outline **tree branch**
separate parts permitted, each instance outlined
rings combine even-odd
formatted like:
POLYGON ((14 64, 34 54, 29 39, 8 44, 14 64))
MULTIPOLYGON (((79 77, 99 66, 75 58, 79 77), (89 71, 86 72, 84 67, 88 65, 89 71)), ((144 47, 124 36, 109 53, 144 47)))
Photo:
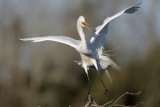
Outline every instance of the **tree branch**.
POLYGON ((92 97, 89 95, 88 97, 88 101, 85 106, 86 107, 137 107, 142 104, 144 103, 142 102, 141 102, 133 106, 134 105, 125 106, 127 105, 122 104, 118 104, 118 101, 123 97, 127 95, 137 96, 138 95, 142 92, 141 91, 137 93, 133 93, 127 92, 123 94, 119 97, 113 102, 113 100, 112 100, 108 102, 103 105, 99 105, 94 102, 92 97), (110 106, 106 106, 110 104, 111 104, 110 106))

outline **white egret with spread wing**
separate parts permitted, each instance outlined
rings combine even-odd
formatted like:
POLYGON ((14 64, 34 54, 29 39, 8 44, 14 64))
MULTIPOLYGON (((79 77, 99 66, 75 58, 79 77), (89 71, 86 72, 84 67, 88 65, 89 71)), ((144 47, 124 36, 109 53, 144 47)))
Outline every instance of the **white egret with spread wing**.
POLYGON ((28 41, 38 42, 47 41, 54 41, 66 44, 74 48, 79 52, 81 57, 81 61, 78 61, 78 64, 82 66, 86 72, 89 83, 89 85, 88 96, 90 93, 91 85, 90 80, 88 74, 88 70, 90 69, 97 70, 98 74, 102 84, 105 89, 105 96, 107 92, 107 89, 102 80, 99 71, 101 70, 105 70, 105 72, 108 76, 110 80, 112 80, 111 79, 107 70, 107 68, 109 65, 114 68, 116 69, 120 69, 119 68, 107 55, 105 55, 103 50, 104 48, 105 38, 108 31, 108 23, 112 20, 120 16, 124 13, 130 14, 136 12, 139 7, 137 6, 141 3, 139 3, 135 5, 123 10, 116 14, 110 17, 108 17, 104 20, 103 24, 97 27, 95 32, 90 40, 91 41, 86 41, 85 35, 82 28, 85 27, 89 30, 90 30, 87 23, 85 22, 85 18, 82 16, 79 17, 77 21, 77 29, 81 40, 76 40, 69 37, 63 36, 47 36, 43 37, 25 38, 19 40, 28 41))

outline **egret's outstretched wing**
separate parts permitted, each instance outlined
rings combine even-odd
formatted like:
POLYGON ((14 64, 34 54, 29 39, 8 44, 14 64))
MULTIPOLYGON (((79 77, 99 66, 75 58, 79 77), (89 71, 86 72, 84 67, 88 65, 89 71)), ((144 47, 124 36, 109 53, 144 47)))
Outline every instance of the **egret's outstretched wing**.
POLYGON ((69 37, 63 36, 44 36, 46 37, 41 37, 27 38, 20 39, 20 40, 25 41, 39 42, 46 41, 53 41, 63 43, 75 48, 80 44, 80 41, 78 40, 73 39, 69 37))
POLYGON ((120 16, 124 13, 131 14, 135 12, 139 8, 138 5, 142 3, 139 3, 135 5, 123 10, 116 14, 110 17, 108 17, 104 20, 103 24, 98 26, 98 27, 95 28, 96 30, 95 34, 93 36, 90 41, 91 44, 95 44, 97 47, 98 48, 104 47, 105 37, 108 31, 108 23, 112 20, 120 16))

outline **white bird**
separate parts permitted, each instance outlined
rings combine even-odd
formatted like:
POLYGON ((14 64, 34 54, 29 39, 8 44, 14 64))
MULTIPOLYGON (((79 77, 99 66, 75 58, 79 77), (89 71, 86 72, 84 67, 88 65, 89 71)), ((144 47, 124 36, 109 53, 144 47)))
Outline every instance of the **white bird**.
POLYGON ((104 20, 103 24, 95 28, 96 31, 95 32, 90 40, 91 41, 86 41, 85 35, 82 28, 85 27, 89 30, 90 30, 87 23, 85 22, 85 18, 82 16, 79 17, 77 21, 77 29, 81 40, 76 40, 69 37, 63 36, 47 36, 43 37, 25 38, 19 40, 28 41, 36 42, 49 41, 53 41, 63 43, 68 45, 74 48, 79 52, 81 57, 81 61, 78 61, 78 64, 82 66, 86 72, 89 83, 89 85, 88 96, 90 93, 91 85, 90 80, 88 74, 88 70, 90 69, 97 70, 99 76, 102 84, 105 89, 105 96, 107 92, 108 91, 101 78, 101 76, 99 72, 101 70, 105 70, 105 72, 109 77, 110 81, 111 79, 108 72, 106 68, 110 65, 114 68, 118 70, 119 70, 119 67, 106 55, 105 55, 103 50, 104 48, 105 38, 108 31, 108 23, 112 20, 120 16, 124 13, 130 14, 136 12, 139 7, 137 6, 141 3, 139 3, 135 5, 123 10, 116 14, 110 17, 108 17, 104 20))

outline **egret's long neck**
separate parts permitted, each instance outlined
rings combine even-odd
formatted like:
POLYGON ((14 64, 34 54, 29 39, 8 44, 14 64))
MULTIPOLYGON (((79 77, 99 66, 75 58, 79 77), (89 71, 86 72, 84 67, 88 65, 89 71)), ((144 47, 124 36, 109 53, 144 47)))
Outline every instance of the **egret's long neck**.
POLYGON ((81 39, 82 43, 82 47, 83 49, 87 49, 87 45, 86 40, 82 27, 78 24, 77 25, 77 29, 81 39))

